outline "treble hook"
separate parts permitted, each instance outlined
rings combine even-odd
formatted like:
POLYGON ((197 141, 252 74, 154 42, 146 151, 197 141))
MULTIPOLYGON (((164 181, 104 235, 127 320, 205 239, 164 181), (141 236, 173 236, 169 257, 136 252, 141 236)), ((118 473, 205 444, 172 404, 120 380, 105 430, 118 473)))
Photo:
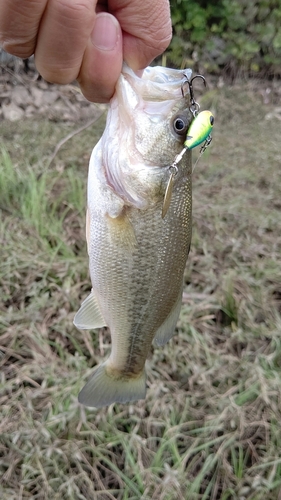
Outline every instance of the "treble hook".
POLYGON ((193 81, 197 78, 201 78, 203 81, 205 88, 206 86, 206 80, 204 76, 202 75, 195 75, 190 81, 187 77, 187 75, 183 74, 186 78, 186 80, 182 83, 181 87, 181 91, 183 98, 184 96, 183 86, 187 83, 189 87, 190 101, 190 109, 195 118, 200 108, 199 104, 195 101, 193 87, 193 81))
POLYGON ((193 87, 193 81, 197 78, 201 78, 203 81, 205 88, 206 86, 206 80, 204 76, 202 75, 195 75, 188 83, 189 87, 190 95, 191 104, 195 104, 196 102, 194 98, 193 87))

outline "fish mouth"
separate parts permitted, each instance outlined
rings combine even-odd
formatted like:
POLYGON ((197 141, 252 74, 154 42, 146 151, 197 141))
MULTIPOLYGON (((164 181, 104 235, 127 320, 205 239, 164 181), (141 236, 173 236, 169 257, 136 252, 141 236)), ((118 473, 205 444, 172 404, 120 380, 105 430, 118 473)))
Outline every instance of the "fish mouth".
POLYGON ((138 94, 141 95, 143 100, 156 101, 164 102, 170 99, 175 100, 183 98, 182 89, 185 84, 191 77, 192 73, 191 69, 178 70, 159 66, 151 67, 147 67, 143 72, 141 78, 135 73, 124 63, 122 73, 125 79, 127 79, 138 94))

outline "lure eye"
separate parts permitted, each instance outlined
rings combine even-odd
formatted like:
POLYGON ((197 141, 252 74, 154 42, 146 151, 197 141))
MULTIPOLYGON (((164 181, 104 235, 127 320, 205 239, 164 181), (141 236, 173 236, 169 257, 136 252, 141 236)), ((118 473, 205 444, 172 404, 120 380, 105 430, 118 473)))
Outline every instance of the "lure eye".
POLYGON ((214 123, 214 117, 212 114, 210 117, 210 123, 212 127, 214 123))
POLYGON ((180 136, 185 136, 187 131, 188 126, 186 117, 182 116, 176 116, 173 121, 173 128, 175 133, 180 136))

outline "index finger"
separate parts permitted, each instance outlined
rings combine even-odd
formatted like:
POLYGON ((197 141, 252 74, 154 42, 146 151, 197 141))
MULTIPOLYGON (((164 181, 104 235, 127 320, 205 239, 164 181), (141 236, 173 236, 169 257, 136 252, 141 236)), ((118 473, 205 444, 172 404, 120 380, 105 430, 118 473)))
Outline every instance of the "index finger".
POLYGON ((33 54, 35 49, 37 34, 41 18, 46 7, 47 0, 0 0, 0 43, 5 51, 22 58, 27 58, 33 54))

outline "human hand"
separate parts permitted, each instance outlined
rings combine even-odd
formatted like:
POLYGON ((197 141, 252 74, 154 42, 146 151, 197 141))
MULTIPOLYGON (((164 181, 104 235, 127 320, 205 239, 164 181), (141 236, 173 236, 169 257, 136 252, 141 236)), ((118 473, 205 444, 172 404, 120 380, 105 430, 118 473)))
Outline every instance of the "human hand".
POLYGON ((121 71, 123 59, 133 70, 139 70, 144 68, 167 48, 171 38, 171 20, 168 0, 87 0, 0 0, 0 42, 4 50, 18 57, 27 58, 34 53, 36 67, 43 78, 52 83, 67 84, 77 79, 86 98, 91 101, 107 102, 113 94, 115 85, 121 71))

